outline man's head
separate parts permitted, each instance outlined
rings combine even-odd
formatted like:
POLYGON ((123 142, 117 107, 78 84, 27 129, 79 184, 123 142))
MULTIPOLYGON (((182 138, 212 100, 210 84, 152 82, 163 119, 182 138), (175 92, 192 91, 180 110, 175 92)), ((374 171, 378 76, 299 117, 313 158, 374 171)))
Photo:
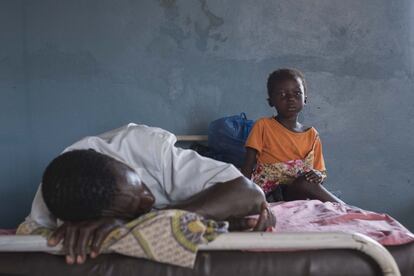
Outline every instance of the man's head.
POLYGON ((77 221, 109 217, 134 218, 150 210, 154 202, 154 198, 151 193, 135 172, 135 171, 125 164, 109 156, 97 152, 93 150, 75 150, 64 153, 53 160, 47 167, 43 175, 42 182, 42 194, 47 207, 53 215, 62 220, 67 221, 77 221))

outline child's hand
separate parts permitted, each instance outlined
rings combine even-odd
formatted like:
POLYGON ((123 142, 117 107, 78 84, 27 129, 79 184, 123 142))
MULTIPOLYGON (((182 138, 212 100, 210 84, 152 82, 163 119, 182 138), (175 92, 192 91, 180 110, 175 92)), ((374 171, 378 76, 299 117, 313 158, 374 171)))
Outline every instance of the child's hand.
POLYGON ((304 176, 307 182, 314 184, 321 184, 323 180, 323 176, 322 173, 316 170, 312 170, 304 174, 304 176))

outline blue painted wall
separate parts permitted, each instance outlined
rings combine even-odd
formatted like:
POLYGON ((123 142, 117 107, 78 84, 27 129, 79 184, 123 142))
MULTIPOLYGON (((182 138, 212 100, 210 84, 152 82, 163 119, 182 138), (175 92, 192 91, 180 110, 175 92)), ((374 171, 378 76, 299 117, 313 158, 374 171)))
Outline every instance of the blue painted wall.
POLYGON ((46 164, 66 146, 85 135, 96 134, 132 121, 162 127, 178 134, 206 133, 207 124, 215 118, 244 111, 252 118, 270 115, 273 111, 266 104, 265 82, 268 74, 278 67, 296 67, 304 71, 309 87, 309 104, 303 114, 305 123, 315 126, 321 133, 330 177, 327 184, 330 189, 342 191, 342 197, 349 203, 380 212, 388 212, 414 231, 414 171, 412 167, 414 156, 414 77, 414 5, 412 1, 358 0, 275 1, 255 0, 210 1, 148 0, 137 1, 81 0, 53 1, 0 0, 0 207, 1 227, 15 227, 29 211, 32 198, 46 164))

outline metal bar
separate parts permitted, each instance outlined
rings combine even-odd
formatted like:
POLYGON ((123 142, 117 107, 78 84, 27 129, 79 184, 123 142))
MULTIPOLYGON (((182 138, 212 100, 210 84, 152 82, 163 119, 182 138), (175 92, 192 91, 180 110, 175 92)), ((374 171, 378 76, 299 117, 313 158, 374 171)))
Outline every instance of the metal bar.
POLYGON ((307 250, 330 249, 351 249, 360 251, 371 257, 375 261, 377 262, 385 276, 400 276, 400 271, 394 259, 387 249, 374 240, 364 235, 357 233, 345 233, 341 232, 321 233, 304 233, 276 233, 252 232, 248 233, 242 232, 233 232, 218 236, 215 240, 208 244, 198 246, 200 250, 258 250, 262 249, 267 251, 270 250, 278 251, 289 250, 307 250))
POLYGON ((177 135, 177 141, 181 142, 184 141, 198 141, 196 142, 203 141, 208 141, 208 136, 206 135, 177 135))
MULTIPOLYGON (((351 249, 360 251, 371 257, 379 265, 385 276, 401 276, 398 267, 393 257, 384 247, 374 240, 364 235, 356 233, 331 232, 327 233, 285 233, 251 232, 232 232, 219 235, 215 240, 207 244, 199 246, 199 250, 205 251, 224 250, 272 250, 276 251, 293 250, 343 249, 351 249)), ((5 236, 0 236, 0 251, 5 252, 43 252, 56 253, 61 250, 61 245, 54 247, 48 247, 44 237, 32 235, 22 236, 7 235, 5 236)))

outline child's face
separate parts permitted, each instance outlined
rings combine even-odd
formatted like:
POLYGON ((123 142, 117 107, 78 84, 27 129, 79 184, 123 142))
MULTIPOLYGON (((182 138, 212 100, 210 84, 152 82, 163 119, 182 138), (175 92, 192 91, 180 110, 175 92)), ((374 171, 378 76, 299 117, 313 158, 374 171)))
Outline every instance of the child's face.
POLYGON ((296 78, 294 79, 287 79, 279 82, 274 88, 271 92, 268 99, 270 106, 275 107, 279 115, 284 117, 289 118, 297 116, 303 108, 305 104, 305 95, 303 83, 300 79, 296 78))

